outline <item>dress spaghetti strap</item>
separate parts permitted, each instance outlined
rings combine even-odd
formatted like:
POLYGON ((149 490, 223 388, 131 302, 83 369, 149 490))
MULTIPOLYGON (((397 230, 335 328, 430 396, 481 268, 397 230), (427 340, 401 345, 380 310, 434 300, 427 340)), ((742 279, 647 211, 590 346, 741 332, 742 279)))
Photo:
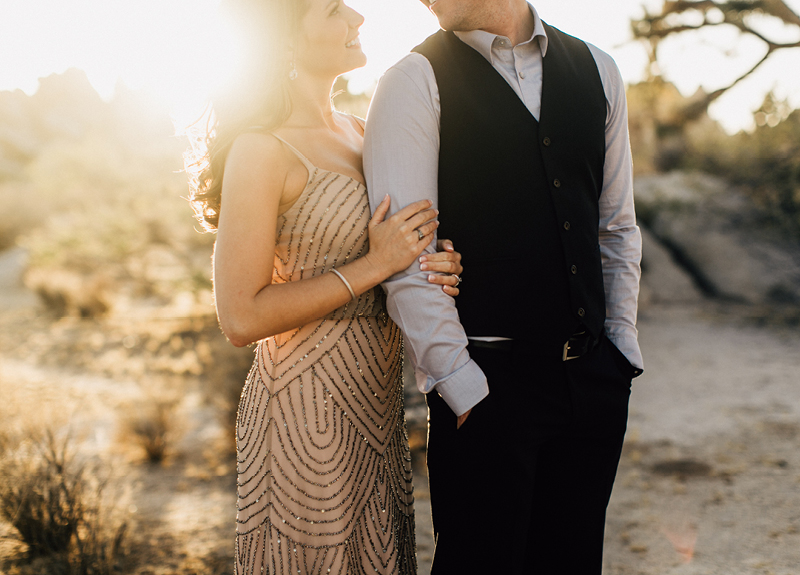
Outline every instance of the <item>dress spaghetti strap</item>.
POLYGON ((288 142, 273 132, 269 132, 262 126, 255 125, 248 128, 245 132, 254 132, 268 134, 276 138, 294 153, 307 169, 309 173, 309 180, 318 168, 303 154, 288 142))
POLYGON ((312 174, 316 171, 316 166, 303 154, 293 146, 278 135, 271 133, 271 135, 280 141, 296 155, 304 165, 308 171, 310 176, 312 174))

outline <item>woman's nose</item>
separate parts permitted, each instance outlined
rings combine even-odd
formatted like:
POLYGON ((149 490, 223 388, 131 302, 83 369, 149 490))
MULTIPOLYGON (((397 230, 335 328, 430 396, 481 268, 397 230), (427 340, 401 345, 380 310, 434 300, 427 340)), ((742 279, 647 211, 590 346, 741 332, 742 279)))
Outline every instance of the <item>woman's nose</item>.
POLYGON ((364 16, 355 10, 351 8, 350 9, 352 13, 350 21, 350 25, 355 28, 359 28, 363 24, 365 20, 364 16))

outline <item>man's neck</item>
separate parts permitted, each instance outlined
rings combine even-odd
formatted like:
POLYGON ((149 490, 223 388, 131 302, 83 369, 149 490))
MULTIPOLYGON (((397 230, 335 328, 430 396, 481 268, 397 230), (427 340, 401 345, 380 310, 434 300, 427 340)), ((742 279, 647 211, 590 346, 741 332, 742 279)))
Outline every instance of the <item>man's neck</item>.
POLYGON ((533 34, 535 26, 535 20, 532 12, 527 2, 523 0, 511 0, 507 2, 500 2, 490 24, 480 29, 491 33, 509 38, 513 46, 528 41, 533 34))

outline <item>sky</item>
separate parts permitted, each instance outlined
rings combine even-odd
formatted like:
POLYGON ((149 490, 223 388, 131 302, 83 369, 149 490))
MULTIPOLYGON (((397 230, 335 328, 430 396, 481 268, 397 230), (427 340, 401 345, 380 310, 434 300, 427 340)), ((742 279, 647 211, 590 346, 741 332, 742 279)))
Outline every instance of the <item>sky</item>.
MULTIPOLYGON (((215 80, 214 69, 228 56, 230 43, 225 42, 217 11, 220 0, 1 0, 3 7, 0 23, 0 90, 20 89, 30 94, 36 91, 38 78, 73 67, 82 68, 103 98, 111 98, 118 80, 134 89, 143 89, 169 102, 178 118, 192 116, 202 105, 215 80)), ((641 80, 648 62, 643 46, 631 40, 629 19, 643 15, 643 5, 655 11, 662 3, 658 0, 616 0, 612 3, 595 0, 534 0, 534 6, 545 21, 598 46, 614 56, 627 83, 641 80)), ((727 84, 759 59, 765 49, 756 41, 743 41, 735 31, 719 29, 664 42, 661 49, 662 71, 667 80, 673 81, 686 96, 695 92, 700 85, 710 90, 727 84)), ((362 46, 370 61, 366 67, 350 74, 351 91, 368 90, 386 69, 438 27, 435 17, 417 0, 349 0, 349 4, 367 18, 361 30, 362 46)), ((765 66, 714 104, 710 112, 730 133, 752 125, 752 111, 759 107, 767 90, 773 89, 780 98, 788 98, 793 107, 800 108, 800 49, 775 54, 765 66)), ((772 29, 772 33, 782 33, 786 40, 800 40, 800 30, 772 29)), ((789 0, 788 4, 800 12, 800 0, 789 0)))

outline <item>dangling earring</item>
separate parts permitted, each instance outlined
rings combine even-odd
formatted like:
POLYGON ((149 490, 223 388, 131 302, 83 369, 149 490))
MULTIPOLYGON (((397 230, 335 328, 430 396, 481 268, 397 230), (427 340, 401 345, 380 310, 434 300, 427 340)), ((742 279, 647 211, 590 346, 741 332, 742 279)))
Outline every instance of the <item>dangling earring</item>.
POLYGON ((289 79, 292 81, 296 80, 298 74, 294 60, 293 59, 290 63, 289 79))

